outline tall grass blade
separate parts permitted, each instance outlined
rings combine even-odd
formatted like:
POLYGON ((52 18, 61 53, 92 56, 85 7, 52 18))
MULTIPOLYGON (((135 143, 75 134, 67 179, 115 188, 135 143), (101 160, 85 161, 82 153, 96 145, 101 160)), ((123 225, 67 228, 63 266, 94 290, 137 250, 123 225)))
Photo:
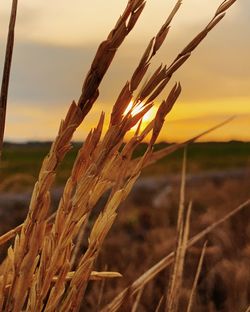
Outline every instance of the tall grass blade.
POLYGON ((144 287, 142 287, 138 292, 136 296, 135 300, 133 304, 131 312, 136 312, 138 309, 139 305, 144 289, 144 287))
POLYGON ((195 292, 197 287, 198 281, 201 271, 204 258, 206 250, 207 242, 204 243, 201 254, 198 265, 195 277, 192 288, 188 304, 187 311, 187 312, 191 312, 192 310, 193 303, 195 298, 195 292))
POLYGON ((187 244, 189 232, 190 222, 190 218, 192 203, 189 204, 187 212, 185 217, 185 198, 186 164, 186 148, 184 151, 183 164, 181 184, 180 197, 180 201, 178 214, 177 227, 177 243, 176 248, 174 252, 175 253, 175 257, 172 272, 170 279, 167 295, 166 307, 165 311, 174 312, 178 311, 179 300, 180 292, 182 284, 182 278, 183 274, 185 257, 187 248, 187 244))
POLYGON ((11 14, 9 23, 9 27, 6 48, 4 66, 3 71, 1 88, 0 97, 0 160, 1 158, 3 145, 5 126, 6 115, 8 95, 9 84, 11 67, 12 61, 14 42, 15 29, 17 10, 18 0, 13 0, 12 3, 11 14))

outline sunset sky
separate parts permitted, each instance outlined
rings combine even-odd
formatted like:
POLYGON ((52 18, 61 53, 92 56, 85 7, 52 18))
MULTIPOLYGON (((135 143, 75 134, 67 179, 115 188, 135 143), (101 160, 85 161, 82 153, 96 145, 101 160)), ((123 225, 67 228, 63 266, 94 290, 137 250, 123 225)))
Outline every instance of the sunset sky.
MULTIPOLYGON (((9 95, 6 130, 6 140, 18 141, 35 140, 50 140, 55 137, 60 121, 64 116, 71 101, 79 97, 82 83, 99 43, 105 38, 114 25, 126 4, 126 0, 70 0, 21 0, 19 4, 16 29, 16 38, 9 95)), ((183 91, 179 100, 167 120, 161 136, 161 140, 178 141, 186 139, 201 132, 232 115, 236 115, 236 119, 226 126, 205 137, 204 140, 250 140, 250 0, 238 0, 229 11, 225 18, 209 35, 179 72, 174 76, 170 88, 176 80, 181 82, 183 91)), ((149 40, 153 37, 164 21, 176 1, 170 0, 148 0, 141 18, 133 31, 124 42, 100 88, 100 96, 92 111, 75 136, 75 140, 84 139, 90 127, 94 126, 101 111, 109 112, 123 85, 130 76, 149 40)), ((176 55, 202 28, 212 16, 221 1, 215 0, 184 0, 183 5, 173 23, 169 36, 160 53, 153 63, 149 75, 161 63, 169 64, 176 55)), ((0 7, 0 16, 1 24, 0 35, 1 43, 0 48, 1 72, 10 10, 10 1, 3 1, 0 7)), ((159 103, 167 94, 169 88, 158 98, 159 103)))

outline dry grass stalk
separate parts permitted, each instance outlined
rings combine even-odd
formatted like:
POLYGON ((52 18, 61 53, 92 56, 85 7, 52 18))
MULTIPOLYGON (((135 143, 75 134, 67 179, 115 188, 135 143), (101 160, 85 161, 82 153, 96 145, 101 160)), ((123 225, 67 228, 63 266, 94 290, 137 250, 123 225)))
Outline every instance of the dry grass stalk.
MULTIPOLYGON (((116 272, 103 271, 103 272, 92 271, 90 275, 90 280, 103 280, 113 278, 119 278, 123 276, 120 273, 116 272)), ((65 280, 68 281, 72 280, 73 277, 75 273, 74 271, 67 273, 65 280)), ((58 277, 54 277, 53 280, 53 282, 56 282, 58 279, 58 277)))
POLYGON ((185 192, 186 170, 186 151, 184 154, 182 174, 180 200, 178 216, 177 225, 177 243, 176 248, 174 252, 175 253, 175 257, 167 294, 166 308, 165 310, 170 312, 174 312, 178 311, 178 307, 181 287, 182 287, 182 280, 184 265, 185 258, 189 233, 190 222, 190 218, 192 203, 189 204, 187 212, 185 212, 185 192))
POLYGON ((164 300, 164 296, 162 296, 159 301, 157 306, 155 312, 159 312, 163 303, 164 300))
POLYGON ((4 244, 14 237, 21 231, 23 224, 20 224, 20 225, 13 229, 7 232, 0 237, 0 246, 4 244))
POLYGON ((0 159, 1 157, 4 137, 5 125, 6 114, 8 95, 9 83, 11 67, 13 51, 14 43, 14 39, 15 27, 17 11, 18 0, 13 0, 12 3, 11 14, 9 23, 9 27, 7 41, 4 64, 2 80, 0 96, 0 159))
MULTIPOLYGON (((124 289, 120 294, 113 299, 111 303, 106 306, 102 309, 102 312, 111 311, 117 311, 121 305, 128 292, 128 289, 130 289, 130 294, 133 295, 136 293, 149 282, 159 273, 167 267, 174 261, 174 257, 175 253, 171 252, 170 254, 165 257, 157 263, 147 271, 131 284, 128 288, 124 289)), ((187 244, 189 248, 195 244, 199 241, 205 238, 207 234, 208 234, 225 222, 237 214, 242 210, 250 205, 250 199, 249 199, 243 203, 233 210, 220 219, 209 226, 189 240, 187 244)))
MULTIPOLYGON (((89 280, 96 281, 103 281, 106 279, 119 278, 123 276, 120 273, 116 272, 112 272, 104 271, 102 272, 92 271, 90 274, 89 280)), ((71 281, 75 273, 73 270, 72 272, 68 272, 65 278, 65 280, 66 282, 71 281)), ((59 277, 58 276, 54 276, 52 280, 53 283, 56 283, 59 279, 59 277)), ((11 287, 10 283, 5 286, 5 289, 7 289, 11 287)), ((0 275, 0 281, 3 277, 3 275, 0 275)))
POLYGON ((144 290, 143 286, 137 294, 134 302, 132 308, 131 312, 136 312, 138 310, 139 304, 144 290))
POLYGON ((203 262, 205 255, 207 245, 207 241, 206 241, 203 246, 201 254, 198 265, 195 277, 192 288, 188 304, 187 311, 187 312, 191 312, 192 311, 193 303, 195 298, 195 294, 198 282, 198 280, 200 276, 201 271, 203 262))

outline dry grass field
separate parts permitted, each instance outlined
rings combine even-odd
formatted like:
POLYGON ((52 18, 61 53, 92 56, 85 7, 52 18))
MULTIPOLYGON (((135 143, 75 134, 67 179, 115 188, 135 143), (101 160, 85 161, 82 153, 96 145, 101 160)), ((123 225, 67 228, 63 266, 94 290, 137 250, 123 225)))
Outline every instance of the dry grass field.
MULTIPOLYGON (((91 282, 86 293, 85 310, 90 311, 98 310, 96 302, 100 308, 111 301, 115 296, 149 268, 173 250, 176 238, 176 225, 179 200, 181 163, 182 153, 181 151, 146 169, 129 196, 121 206, 117 220, 106 240, 95 265, 96 269, 105 269, 120 272, 124 277, 110 281, 91 282)), ((180 312, 185 310, 190 293, 199 257, 204 241, 208 243, 200 278, 197 287, 197 294, 193 311, 243 311, 249 302, 250 289, 249 274, 250 233, 249 222, 249 209, 246 208, 220 227, 208 234, 198 243, 188 250, 184 271, 184 279, 181 294, 180 312)), ((250 177, 249 162, 249 144, 237 142, 229 143, 200 143, 188 148, 188 168, 186 196, 188 201, 193 200, 191 223, 191 236, 195 235, 208 226, 231 211, 245 200, 249 194, 250 177)), ((38 168, 47 146, 36 144, 32 144, 28 146, 6 146, 6 153, 13 167, 21 169, 16 180, 13 168, 6 168, 6 176, 13 177, 12 181, 1 192, 0 206, 1 220, 1 235, 24 221, 30 196, 31 186, 37 172, 29 172, 31 179, 25 179, 31 162, 38 168), (18 155, 25 154, 19 163, 18 155)), ((137 311, 151 311, 155 309, 165 291, 170 272, 169 268, 165 268, 152 282, 144 287, 137 311)), ((64 180, 63 176, 68 174, 68 169, 71 165, 75 152, 73 151, 72 159, 67 160, 61 170, 62 175, 52 191, 53 205, 55 211, 61 193, 64 180)), ((88 234, 92 223, 107 199, 106 194, 99 202, 86 230, 88 234)), ((131 312, 133 305, 133 300, 128 301, 123 309, 131 312)), ((8 244, 1 246, 1 260, 5 257, 8 244)), ((81 245, 82 252, 87 249, 87 239, 85 238, 81 245)))

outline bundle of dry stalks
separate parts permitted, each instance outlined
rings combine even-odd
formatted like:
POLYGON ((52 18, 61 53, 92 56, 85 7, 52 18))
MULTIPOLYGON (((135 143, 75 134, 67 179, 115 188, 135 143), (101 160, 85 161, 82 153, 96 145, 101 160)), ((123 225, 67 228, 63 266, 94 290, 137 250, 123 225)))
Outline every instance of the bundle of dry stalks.
MULTIPOLYGON (((171 22, 181 5, 181 1, 177 1, 176 5, 157 34, 150 42, 132 76, 122 89, 113 107, 108 129, 104 134, 103 127, 106 118, 103 112, 96 127, 90 131, 82 147, 79 151, 68 179, 54 219, 48 219, 50 212, 50 193, 56 174, 57 168, 71 147, 70 143, 74 133, 91 109, 99 94, 98 88, 118 49, 135 25, 146 4, 145 0, 129 0, 126 8, 107 38, 99 47, 86 78, 78 102, 73 101, 52 145, 49 153, 44 160, 32 196, 27 217, 21 226, 0 238, 0 243, 5 242, 15 234, 14 244, 9 247, 7 257, 1 266, 0 285, 0 311, 78 311, 84 303, 83 299, 89 280, 94 279, 111 278, 121 276, 116 272, 93 272, 94 265, 104 241, 117 216, 119 205, 127 196, 140 174, 142 168, 196 139, 200 136, 154 153, 154 145, 163 126, 166 115, 170 112, 182 91, 179 83, 174 84, 168 96, 160 105, 154 118, 145 128, 141 129, 142 118, 152 107, 156 98, 166 86, 175 72, 190 56, 192 52, 206 36, 211 29, 224 17, 226 11, 236 0, 224 0, 206 27, 183 49, 169 66, 159 66, 143 87, 139 88, 150 66, 150 62, 162 45, 169 31, 171 22), (78 257, 79 247, 77 240, 81 241, 88 218, 100 198, 106 191, 110 192, 107 203, 96 219, 89 235, 87 250, 78 257), (149 143, 146 151, 142 157, 132 159, 136 147, 148 136, 149 143), (137 129, 133 137, 124 144, 126 134, 137 124, 137 129), (132 100, 132 107, 127 113, 126 110, 132 100)), ((169 311, 176 311, 177 290, 180 285, 186 248, 197 241, 196 237, 188 242, 188 223, 183 220, 183 201, 181 201, 180 216, 178 224, 179 238, 176 253, 173 278, 170 284, 168 300, 169 311)), ((141 289, 143 285, 172 260, 172 254, 164 263, 132 286, 131 295, 141 289)), ((119 308, 124 298, 123 294, 104 310, 115 311, 119 308)))

